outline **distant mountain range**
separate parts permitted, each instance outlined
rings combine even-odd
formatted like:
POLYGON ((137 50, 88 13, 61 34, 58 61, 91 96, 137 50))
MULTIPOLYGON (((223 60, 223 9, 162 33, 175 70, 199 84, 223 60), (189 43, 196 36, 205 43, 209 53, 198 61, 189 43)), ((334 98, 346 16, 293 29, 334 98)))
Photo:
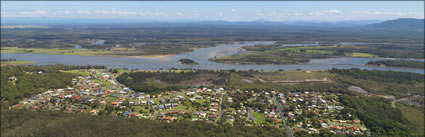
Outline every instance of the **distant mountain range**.
POLYGON ((418 33, 423 35, 424 31, 424 19, 403 18, 392 20, 383 21, 381 20, 363 20, 341 21, 330 22, 328 21, 283 21, 285 22, 267 21, 262 19, 253 21, 225 21, 221 20, 213 21, 187 20, 182 19, 180 20, 153 20, 131 19, 99 19, 65 18, 50 18, 46 17, 32 18, 21 18, 1 17, 1 23, 3 26, 8 25, 41 25, 51 27, 95 27, 124 27, 122 26, 131 27, 161 26, 176 27, 180 26, 189 27, 199 26, 202 27, 211 27, 215 26, 222 27, 247 27, 251 28, 255 27, 259 28, 272 27, 298 29, 325 30, 335 30, 368 33, 411 33, 415 34, 418 33))
POLYGON ((247 25, 251 24, 262 25, 285 25, 308 26, 322 26, 320 27, 329 26, 356 26, 365 25, 373 23, 378 23, 383 20, 361 20, 339 21, 317 21, 313 20, 309 21, 285 21, 281 22, 273 21, 267 21, 263 19, 256 20, 252 21, 234 21, 212 20, 213 21, 207 20, 191 20, 187 19, 171 20, 155 20, 133 19, 100 19, 78 18, 63 18, 41 17, 26 18, 18 17, 2 17, 1 21, 2 25, 49 25, 82 24, 106 24, 111 23, 109 24, 120 23, 188 23, 193 24, 191 23, 204 24, 223 24, 221 25, 228 24, 247 24, 247 25))
POLYGON ((390 31, 409 31, 424 32, 424 19, 420 19, 404 18, 399 18, 401 19, 390 20, 379 23, 370 24, 363 27, 361 28, 368 30, 390 31))

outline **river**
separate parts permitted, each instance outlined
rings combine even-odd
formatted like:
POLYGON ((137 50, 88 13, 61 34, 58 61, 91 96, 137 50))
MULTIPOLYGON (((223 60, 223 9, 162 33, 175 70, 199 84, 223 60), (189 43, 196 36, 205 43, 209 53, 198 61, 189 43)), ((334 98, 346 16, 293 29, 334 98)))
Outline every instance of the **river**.
POLYGON ((387 67, 369 66, 363 65, 370 61, 383 60, 387 60, 384 58, 339 58, 317 59, 312 59, 308 63, 284 65, 275 65, 227 64, 218 63, 209 61, 208 58, 218 56, 228 55, 243 51, 240 47, 264 44, 263 45, 273 44, 276 42, 268 41, 262 41, 260 42, 244 42, 242 43, 236 42, 232 44, 227 44, 219 45, 215 47, 203 48, 187 53, 180 54, 168 57, 168 59, 159 59, 123 57, 95 56, 85 56, 63 55, 35 54, 1 54, 1 58, 11 58, 19 60, 31 61, 35 62, 35 65, 57 64, 76 65, 103 65, 109 67, 137 69, 155 69, 168 68, 191 69, 205 69, 216 70, 223 69, 248 70, 252 69, 254 70, 275 71, 280 69, 285 70, 295 70, 299 69, 304 70, 325 70, 335 68, 345 69, 354 68, 373 70, 386 70, 406 72, 412 72, 424 74, 424 70, 422 69, 387 67), (176 60, 187 57, 199 63, 199 65, 189 65, 181 64, 176 60))

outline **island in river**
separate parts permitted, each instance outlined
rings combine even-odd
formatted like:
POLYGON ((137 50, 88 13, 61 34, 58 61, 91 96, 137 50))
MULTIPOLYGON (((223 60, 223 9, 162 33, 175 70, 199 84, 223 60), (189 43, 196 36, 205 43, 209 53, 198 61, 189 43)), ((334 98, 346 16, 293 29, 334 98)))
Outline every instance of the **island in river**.
POLYGON ((296 64, 310 62, 311 59, 336 58, 345 57, 378 58, 376 57, 384 58, 413 58, 422 59, 424 55, 424 46, 415 46, 403 44, 384 44, 364 43, 360 45, 319 45, 297 46, 282 46, 278 44, 268 45, 259 45, 244 47, 248 52, 218 57, 213 57, 208 60, 221 63, 232 64, 296 64))
POLYGON ((179 59, 178 62, 182 64, 195 65, 196 65, 200 64, 195 61, 190 59, 184 58, 186 59, 179 59))
POLYGON ((371 61, 366 64, 367 65, 373 65, 387 67, 402 67, 415 68, 424 69, 425 66, 424 62, 417 61, 401 60, 380 60, 378 61, 371 61))

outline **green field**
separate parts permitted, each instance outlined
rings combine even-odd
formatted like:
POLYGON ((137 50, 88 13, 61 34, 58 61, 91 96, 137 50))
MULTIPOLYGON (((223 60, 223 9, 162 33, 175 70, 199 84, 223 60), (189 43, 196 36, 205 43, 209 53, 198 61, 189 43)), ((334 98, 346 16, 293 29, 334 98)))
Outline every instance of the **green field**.
POLYGON ((275 45, 261 45, 245 47, 244 48, 252 52, 243 53, 227 56, 218 57, 210 58, 210 60, 222 63, 233 64, 296 64, 308 62, 312 59, 330 58, 345 57, 361 57, 365 58, 367 57, 372 58, 379 57, 402 58, 423 58, 424 54, 423 52, 423 48, 413 46, 399 45, 391 45, 391 48, 387 48, 390 46, 384 45, 366 45, 344 46, 331 45, 312 46, 296 47, 282 47, 275 45))
POLYGON ((261 124, 266 123, 264 114, 263 113, 253 112, 252 113, 252 114, 255 119, 257 120, 255 120, 257 124, 261 124))
POLYGON ((403 117, 407 119, 412 125, 410 126, 417 130, 419 134, 423 136, 424 134, 425 127, 424 120, 424 113, 416 108, 406 105, 399 103, 398 102, 397 106, 401 111, 403 115, 403 117))
POLYGON ((322 71, 284 71, 282 72, 268 72, 258 73, 252 72, 252 76, 244 76, 240 74, 236 73, 232 73, 228 82, 226 86, 242 89, 254 89, 271 88, 278 89, 285 88, 289 88, 293 85, 295 86, 305 84, 307 83, 312 84, 317 84, 321 85, 328 84, 336 84, 332 79, 337 75, 322 71))
POLYGON ((73 70, 69 70, 67 71, 63 71, 67 73, 72 73, 77 74, 83 76, 89 76, 91 73, 87 71, 73 70))
POLYGON ((42 54, 52 54, 71 55, 89 56, 104 55, 105 55, 109 53, 112 53, 112 51, 101 50, 93 49, 82 49, 84 48, 78 49, 62 49, 56 48, 50 49, 52 48, 26 48, 8 47, 2 47, 1 50, 2 53, 23 53, 42 54))
POLYGON ((279 73, 274 72, 257 74, 254 76, 256 76, 263 79, 270 80, 298 80, 313 79, 317 79, 330 78, 335 76, 335 74, 331 74, 326 72, 316 71, 286 71, 282 72, 277 72, 279 73))
POLYGON ((1 62, 1 66, 6 65, 18 65, 27 64, 31 64, 35 62, 29 61, 1 61, 0 64, 1 62))
POLYGON ((405 96, 407 92, 405 91, 408 91, 413 94, 418 94, 423 95, 424 93, 424 83, 420 82, 409 84, 401 84, 397 83, 381 82, 372 80, 358 79, 348 77, 340 76, 336 77, 336 78, 339 82, 348 83, 351 85, 355 85, 360 87, 369 92, 382 95, 384 95, 405 96))
POLYGON ((169 55, 171 54, 159 54, 161 53, 156 54, 148 53, 143 51, 137 50, 134 48, 121 48, 99 49, 92 49, 82 48, 78 49, 72 48, 28 48, 8 47, 2 47, 1 50, 2 53, 10 53, 31 54, 47 54, 68 55, 89 56, 136 56, 154 58, 161 58, 165 55, 169 55))
POLYGON ((103 86, 109 87, 114 85, 110 82, 106 80, 104 80, 94 79, 93 81, 94 83, 98 83, 103 84, 103 86))
POLYGON ((378 57, 376 55, 365 53, 353 52, 355 53, 350 53, 345 56, 356 57, 378 57))

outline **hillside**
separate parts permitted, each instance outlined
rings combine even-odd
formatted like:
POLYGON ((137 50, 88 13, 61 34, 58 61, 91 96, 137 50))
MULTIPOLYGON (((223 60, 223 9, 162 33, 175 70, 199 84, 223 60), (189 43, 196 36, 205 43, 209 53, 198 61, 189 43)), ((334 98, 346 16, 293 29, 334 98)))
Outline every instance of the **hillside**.
POLYGON ((406 32, 423 33, 424 31, 424 19, 403 18, 401 18, 399 19, 391 20, 390 20, 379 23, 371 24, 364 26, 363 25, 363 29, 374 30, 388 31, 399 32, 406 32))

